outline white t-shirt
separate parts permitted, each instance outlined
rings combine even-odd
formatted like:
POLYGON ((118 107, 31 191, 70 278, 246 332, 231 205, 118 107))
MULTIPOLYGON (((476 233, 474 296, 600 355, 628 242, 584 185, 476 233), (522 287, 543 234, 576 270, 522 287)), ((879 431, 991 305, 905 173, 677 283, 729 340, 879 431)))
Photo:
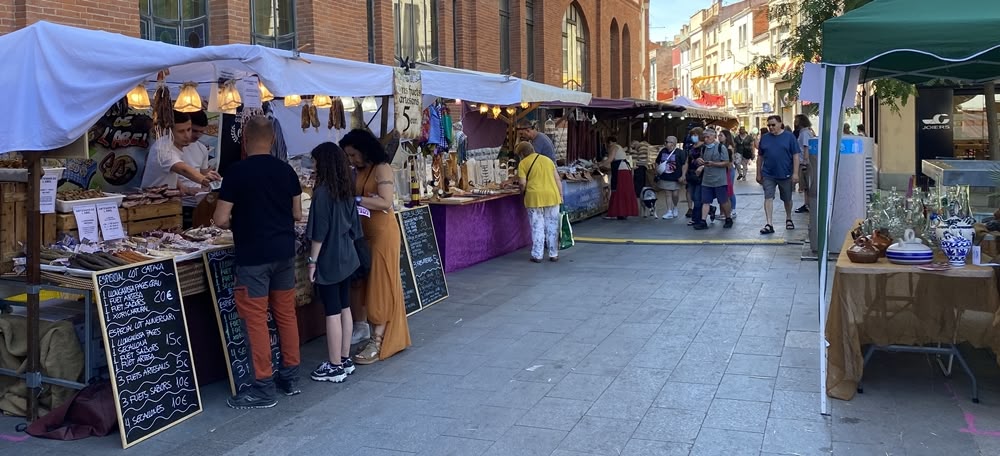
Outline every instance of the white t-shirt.
POLYGON ((146 160, 142 182, 142 188, 154 187, 156 186, 165 185, 169 188, 173 189, 177 188, 178 180, 178 175, 170 170, 172 166, 183 161, 183 152, 173 144, 172 134, 168 134, 156 140, 150 148, 146 160))
MULTIPOLYGON (((209 167, 209 148, 199 141, 195 141, 183 149, 183 162, 200 171, 209 167)), ((192 188, 201 188, 201 185, 190 180, 183 176, 178 176, 178 187, 192 188)), ((186 196, 182 198, 182 205, 189 207, 194 207, 199 205, 201 198, 193 196, 186 196)))

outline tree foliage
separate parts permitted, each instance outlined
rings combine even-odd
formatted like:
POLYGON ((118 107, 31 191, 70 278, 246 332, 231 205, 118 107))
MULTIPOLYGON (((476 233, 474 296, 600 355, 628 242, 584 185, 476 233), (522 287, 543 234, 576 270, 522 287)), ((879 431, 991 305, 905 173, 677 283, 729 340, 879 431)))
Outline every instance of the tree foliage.
MULTIPOLYGON (((789 31, 789 36, 778 42, 780 54, 788 56, 794 63, 782 77, 792 82, 791 89, 792 94, 797 97, 801 83, 805 62, 817 62, 821 61, 822 45, 822 24, 827 20, 864 5, 873 0, 799 0, 772 5, 769 11, 769 20, 776 22, 789 31), (799 17, 798 25, 793 26, 792 18, 799 17)), ((873 93, 882 105, 888 106, 894 112, 907 103, 910 97, 917 93, 913 85, 893 79, 879 79, 872 83, 873 93)), ((754 75, 764 78, 770 77, 778 71, 779 60, 777 55, 756 56, 747 68, 754 75)))

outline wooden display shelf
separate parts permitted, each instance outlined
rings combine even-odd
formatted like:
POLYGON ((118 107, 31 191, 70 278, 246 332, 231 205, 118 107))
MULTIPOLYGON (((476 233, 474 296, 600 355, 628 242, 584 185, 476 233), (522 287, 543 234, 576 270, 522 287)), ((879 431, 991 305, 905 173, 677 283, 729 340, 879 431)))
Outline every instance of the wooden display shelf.
POLYGON ((126 209, 128 220, 126 230, 129 235, 137 235, 146 232, 162 230, 170 230, 179 229, 183 226, 182 209, 181 201, 174 201, 158 204, 137 206, 126 209))
MULTIPOLYGON (((27 183, 0 182, 0 274, 12 272, 14 263, 13 259, 21 255, 23 246, 27 240, 27 183)), ((43 214, 42 219, 42 227, 41 240, 43 245, 48 245, 56 241, 56 214, 43 214)))

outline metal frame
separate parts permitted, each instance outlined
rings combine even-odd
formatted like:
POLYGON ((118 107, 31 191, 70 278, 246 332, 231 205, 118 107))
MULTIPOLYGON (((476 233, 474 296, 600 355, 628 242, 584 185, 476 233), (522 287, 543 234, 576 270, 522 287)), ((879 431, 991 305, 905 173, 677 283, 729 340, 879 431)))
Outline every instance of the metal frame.
MULTIPOLYGON (((936 361, 945 377, 951 376, 952 363, 956 358, 960 365, 970 378, 972 389, 972 403, 979 403, 978 384, 976 377, 966 362, 955 344, 940 344, 936 347, 900 345, 877 345, 873 344, 868 346, 865 352, 862 372, 869 362, 875 351, 911 353, 937 355, 936 361), (949 360, 947 370, 941 360, 941 356, 948 356, 949 360)), ((864 394, 862 383, 860 380, 857 389, 858 393, 864 394)))
MULTIPOLYGON (((38 388, 44 383, 74 389, 82 389, 87 386, 87 382, 92 378, 91 359, 91 341, 93 334, 92 304, 93 306, 92 290, 46 285, 39 285, 39 291, 50 291, 83 296, 84 300, 84 366, 84 383, 45 376, 39 371, 19 373, 12 369, 0 368, 0 375, 24 379, 30 388, 38 388)), ((0 305, 6 305, 22 307, 27 307, 26 303, 17 302, 6 300, 0 300, 0 305)), ((0 279, 0 283, 10 284, 16 286, 24 286, 24 282, 16 280, 0 279)))

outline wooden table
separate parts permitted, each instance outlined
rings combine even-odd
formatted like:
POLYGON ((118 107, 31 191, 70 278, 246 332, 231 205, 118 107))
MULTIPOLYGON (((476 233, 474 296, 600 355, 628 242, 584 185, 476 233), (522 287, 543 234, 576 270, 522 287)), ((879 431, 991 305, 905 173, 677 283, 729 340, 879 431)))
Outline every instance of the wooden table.
MULTIPOLYGON (((915 266, 895 265, 883 258, 873 264, 851 263, 845 252, 852 243, 849 236, 837 261, 827 323, 825 330, 829 348, 828 354, 827 391, 829 396, 845 400, 851 399, 860 386, 864 366, 875 350, 899 352, 915 352, 954 357, 972 379, 973 400, 978 401, 976 379, 955 346, 960 342, 968 342, 977 347, 989 347, 1000 353, 1000 300, 998 296, 997 275, 992 267, 969 265, 940 272, 923 271, 915 266), (862 353, 862 345, 868 345, 866 352, 862 353)), ((942 370, 950 371, 950 365, 942 370)))

